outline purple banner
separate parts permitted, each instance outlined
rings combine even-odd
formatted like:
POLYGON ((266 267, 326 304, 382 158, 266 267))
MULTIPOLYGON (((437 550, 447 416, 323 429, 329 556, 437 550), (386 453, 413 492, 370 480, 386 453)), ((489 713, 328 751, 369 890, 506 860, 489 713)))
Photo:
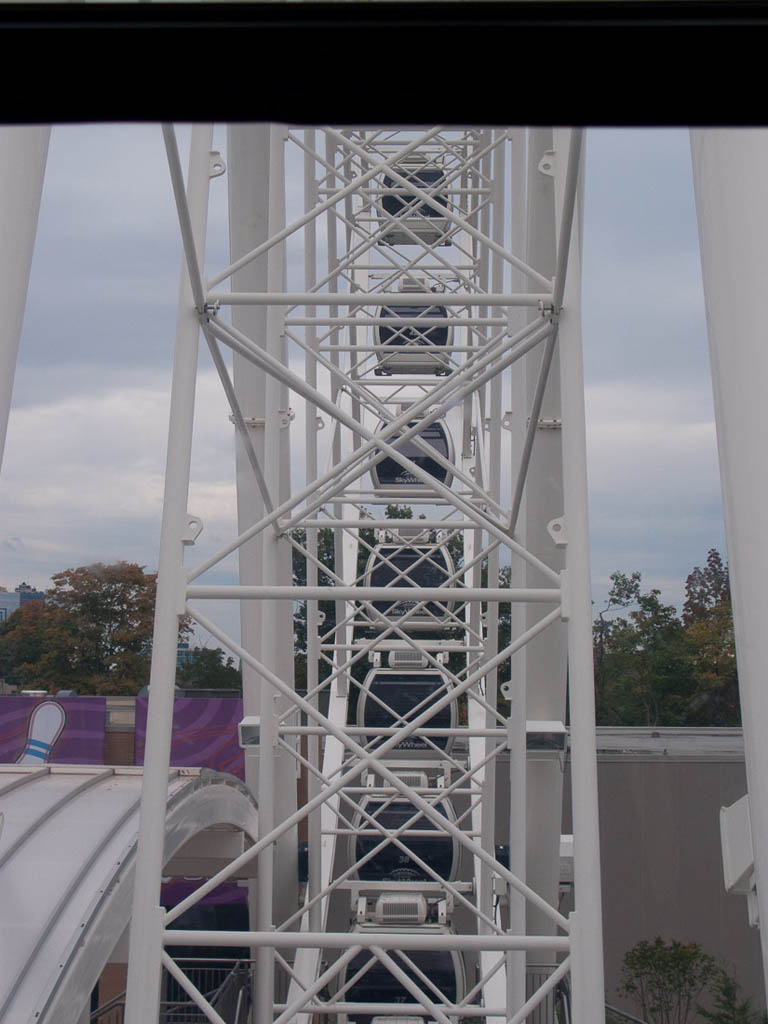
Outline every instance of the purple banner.
MULTIPOLYGON (((207 879, 202 877, 196 878, 178 877, 164 882, 161 888, 161 904, 167 908, 174 907, 203 884, 207 879)), ((224 882, 198 901, 199 905, 229 906, 238 905, 243 905, 247 903, 247 890, 236 883, 224 882)))
MULTIPOLYGON (((243 752, 238 743, 237 725, 243 716, 243 699, 231 698, 176 698, 174 702, 173 731, 170 762, 173 767, 206 767, 231 774, 244 780, 244 763, 243 752)), ((137 698, 135 718, 135 763, 143 766, 146 738, 147 698, 137 698)))
POLYGON ((105 754, 106 697, 44 697, 0 696, 0 763, 16 763, 29 765, 56 764, 104 764, 105 754))

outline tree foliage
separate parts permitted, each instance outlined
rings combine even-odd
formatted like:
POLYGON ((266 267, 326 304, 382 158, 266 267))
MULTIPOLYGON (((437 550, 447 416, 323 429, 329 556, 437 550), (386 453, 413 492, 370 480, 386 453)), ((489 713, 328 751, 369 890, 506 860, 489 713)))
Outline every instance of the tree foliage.
POLYGON ((231 656, 227 656, 221 648, 210 649, 197 646, 190 652, 187 660, 177 669, 176 678, 177 685, 184 689, 242 689, 242 675, 231 656))
POLYGON ((686 580, 686 600, 681 618, 674 607, 663 603, 659 589, 643 590, 640 572, 611 574, 612 586, 605 606, 596 617, 593 632, 597 722, 603 725, 654 726, 734 726, 740 723, 734 638, 727 568, 716 550, 711 549, 704 568, 695 567, 686 580))
POLYGON ((708 1009, 700 1005, 697 1008, 699 1015, 710 1024, 765 1024, 768 1019, 768 1014, 755 1011, 749 998, 740 999, 740 984, 724 968, 720 967, 717 972, 713 987, 714 998, 712 1007, 708 1009))
POLYGON ((641 1016, 651 1024, 686 1024, 697 1005, 697 999, 718 980, 718 967, 713 957, 703 951, 698 943, 665 942, 660 936, 652 942, 643 940, 625 954, 619 991, 637 999, 641 1016))
MULTIPOLYGON (((61 688, 71 688, 82 694, 134 694, 148 682, 157 574, 145 573, 143 567, 126 561, 110 565, 98 564, 63 571, 52 577, 53 585, 46 593, 45 601, 28 601, 0 626, 0 674, 11 684, 54 692, 61 688)), ((180 633, 190 632, 190 626, 184 621, 180 633)))

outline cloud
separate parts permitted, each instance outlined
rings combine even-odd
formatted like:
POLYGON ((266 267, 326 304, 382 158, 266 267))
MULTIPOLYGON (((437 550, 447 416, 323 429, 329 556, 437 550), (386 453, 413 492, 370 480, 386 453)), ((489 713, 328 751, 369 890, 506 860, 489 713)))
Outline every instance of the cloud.
POLYGON ((593 577, 596 600, 607 594, 609 572, 641 570, 645 585, 660 587, 666 600, 680 606, 685 579, 695 564, 703 564, 709 547, 725 547, 715 429, 711 395, 694 388, 653 387, 624 380, 590 385, 586 394, 591 536, 593 548, 593 577))
MULTIPOLYGON (((170 381, 181 249, 160 128, 155 125, 57 126, 53 132, 3 475, 3 584, 12 587, 23 578, 44 587, 51 572, 73 565, 124 558, 157 568, 170 381)), ((588 133, 583 311, 593 560, 596 595, 607 590, 610 571, 641 569, 646 584, 681 590, 686 574, 722 541, 722 523, 687 131, 597 131, 588 133)), ((193 565, 227 542, 235 533, 233 430, 226 405, 203 344, 189 510, 205 519, 205 529, 187 559, 193 565)), ((229 261, 226 230, 227 176, 212 180, 207 267, 219 269, 229 261)), ((294 486, 300 486, 304 431, 302 402, 290 399, 298 415, 292 429, 294 486)), ((303 187, 301 163, 293 160, 288 220, 299 214, 303 187)), ((288 246, 290 286, 300 286, 302 235, 288 246)), ((217 583, 234 576, 236 559, 232 556, 209 577, 217 583)), ((189 137, 188 125, 178 129, 182 154, 189 137)), ((332 428, 326 415, 322 446, 330 443, 332 428)), ((213 144, 224 152, 227 141, 220 130, 213 144)), ((318 245, 325 245, 325 222, 319 224, 318 245)))

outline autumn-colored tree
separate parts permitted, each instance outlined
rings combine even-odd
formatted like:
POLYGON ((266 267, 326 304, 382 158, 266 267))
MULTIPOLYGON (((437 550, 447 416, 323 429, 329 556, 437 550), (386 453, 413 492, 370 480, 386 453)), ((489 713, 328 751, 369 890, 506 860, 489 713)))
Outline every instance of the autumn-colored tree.
POLYGON ((0 677, 7 683, 20 688, 51 689, 55 690, 68 685, 61 681, 68 678, 71 671, 72 638, 77 626, 66 611, 38 600, 26 602, 0 625, 0 677))
MULTIPOLYGON (((111 565, 98 564, 63 571, 53 576, 53 586, 47 591, 45 602, 27 602, 0 627, 0 671, 9 681, 54 691, 60 688, 71 688, 82 694, 134 694, 148 682, 157 574, 146 574, 141 566, 124 561, 111 565)), ((179 632, 188 633, 191 628, 185 620, 179 632)))
POLYGON ((741 724, 734 634, 728 568, 715 548, 709 550, 705 568, 696 567, 686 579, 686 597, 682 617, 696 689, 693 699, 693 711, 697 725, 734 726, 741 724))

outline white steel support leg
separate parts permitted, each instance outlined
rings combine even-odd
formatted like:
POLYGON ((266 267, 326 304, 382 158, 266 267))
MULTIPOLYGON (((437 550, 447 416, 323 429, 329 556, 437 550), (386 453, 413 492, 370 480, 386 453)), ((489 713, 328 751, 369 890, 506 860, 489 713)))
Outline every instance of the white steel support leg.
MULTIPOLYGON (((563 461, 561 431, 557 428, 562 416, 557 351, 555 353, 539 417, 548 429, 537 429, 525 490, 524 542, 527 549, 559 572, 564 566, 563 556, 547 530, 548 523, 563 512, 563 461)), ((537 809, 527 818, 527 882, 553 905, 557 906, 559 878, 559 839, 562 828, 562 772, 554 759, 531 758, 527 762, 527 807, 537 809)), ((557 226, 556 225, 552 129, 542 128, 529 131, 528 156, 527 261, 549 276, 555 275, 557 226)), ((525 651, 526 714, 529 720, 564 720, 566 693, 567 655, 566 625, 557 623, 546 635, 538 637, 525 651)), ((520 411, 524 423, 531 414, 543 349, 539 348, 525 358, 525 409, 520 411)), ((551 933, 551 924, 530 905, 528 909, 528 932, 551 933)), ((542 576, 529 566, 526 575, 526 586, 539 586, 542 576)), ((529 606, 526 610, 526 627, 532 626, 539 613, 529 606)))
MULTIPOLYGON (((286 702, 276 698, 266 681, 261 680, 261 766, 258 792, 261 835, 268 833, 276 823, 289 817, 296 805, 295 762, 283 752, 278 755, 278 717, 286 702), (292 788, 293 806, 286 806, 292 788)), ((259 930, 268 931, 296 907, 297 878, 288 871, 297 858, 296 831, 291 829, 278 843, 267 846, 259 857, 257 921, 259 930)), ((271 380, 265 388, 264 421, 264 440, 265 480, 270 491, 280 501, 286 497, 284 475, 289 471, 290 457, 286 450, 287 430, 280 425, 281 410, 287 410, 288 389, 271 380)), ((275 601, 266 601, 262 610, 262 633, 259 647, 263 662, 285 681, 293 679, 293 647, 290 636, 284 636, 284 623, 293 623, 275 601)), ((281 126, 270 126, 269 235, 274 236, 283 226, 283 142, 281 126)), ((256 952, 255 1024, 270 1024, 273 1018, 275 972, 274 949, 263 947, 256 952)), ((267 583, 290 585, 290 575, 285 580, 282 570, 282 549, 289 546, 272 531, 263 533, 263 581, 267 583)), ((282 331, 282 310, 274 305, 267 308, 266 347, 270 355, 284 363, 284 341, 282 331)), ((285 288, 283 246, 277 246, 270 251, 268 261, 268 287, 270 291, 279 291, 285 288)))
MULTIPOLYGON (((126 1001, 126 1024, 147 1024, 158 1019, 161 972, 161 941, 163 910, 159 904, 162 867, 179 620, 184 611, 185 574, 183 564, 184 542, 187 531, 187 505, 198 352, 199 323, 186 264, 182 268, 173 371, 165 485, 150 682, 145 762, 140 815, 140 834, 136 861, 126 1001)), ((196 249, 201 255, 205 240, 212 127, 195 125, 192 132, 187 193, 196 249)))
POLYGON ((768 548, 765 541, 765 511, 768 506, 768 479, 765 472, 765 454, 768 440, 765 415, 766 388, 768 384, 768 349, 766 345, 765 272, 768 231, 768 130, 697 130, 691 132, 694 181, 699 231, 733 612, 750 812, 765 986, 768 992, 768 737, 768 697, 765 686, 765 667, 768 662, 768 589, 768 548))
POLYGON ((20 127, 0 126, 0 269, 0 307, 4 311, 0 329, 0 465, 3 455, 19 344, 22 328, 50 135, 50 126, 20 127))
MULTIPOLYGON (((576 1024, 591 1024, 604 1018, 604 985, 594 689, 584 393, 580 313, 581 271, 580 211, 577 195, 571 233, 559 333, 563 419, 563 483, 567 546, 566 551, 568 631, 568 666, 574 845, 574 882, 577 911, 573 944, 578 946, 573 975, 573 1019, 576 1024)), ((565 201, 569 151, 577 142, 576 132, 557 130, 554 134, 556 170, 556 211, 559 218, 565 201)), ((564 223, 558 222, 559 243, 563 237, 564 223)), ((563 283, 557 282, 556 295, 563 283)))

